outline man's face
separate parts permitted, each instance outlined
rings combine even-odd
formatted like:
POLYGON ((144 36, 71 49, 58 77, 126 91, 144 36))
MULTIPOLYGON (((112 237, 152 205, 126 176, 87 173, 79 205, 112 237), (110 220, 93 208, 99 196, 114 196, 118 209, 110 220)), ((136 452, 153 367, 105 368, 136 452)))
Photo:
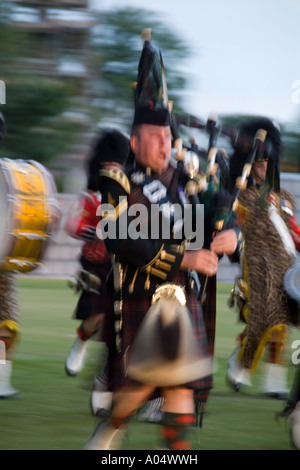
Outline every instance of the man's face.
POLYGON ((255 160, 252 166, 251 173, 252 176, 258 184, 263 184, 266 178, 266 173, 267 169, 268 161, 267 159, 263 160, 255 160))
POLYGON ((131 136, 131 146, 135 155, 136 161, 145 167, 150 167, 154 172, 159 173, 163 172, 168 166, 171 154, 171 130, 169 126, 162 126, 146 124, 142 124, 139 129, 138 136, 131 136))

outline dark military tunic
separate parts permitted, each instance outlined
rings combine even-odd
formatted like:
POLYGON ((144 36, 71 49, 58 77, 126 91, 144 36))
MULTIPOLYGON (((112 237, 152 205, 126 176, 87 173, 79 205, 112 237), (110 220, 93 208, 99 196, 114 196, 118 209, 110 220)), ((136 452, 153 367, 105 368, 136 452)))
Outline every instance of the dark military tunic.
MULTIPOLYGON (((175 216, 176 208, 183 207, 188 202, 185 189, 189 178, 181 169, 171 164, 161 176, 139 166, 128 168, 126 174, 110 170, 101 170, 102 216, 102 230, 108 250, 113 253, 120 264, 120 289, 118 301, 122 302, 122 311, 116 321, 122 325, 121 335, 122 339, 120 352, 111 352, 114 357, 111 375, 111 385, 114 390, 122 386, 132 384, 132 380, 125 376, 126 364, 126 354, 151 303, 152 296, 157 286, 165 282, 170 282, 180 285, 186 289, 187 305, 190 311, 195 335, 204 358, 209 355, 204 322, 199 297, 188 290, 187 273, 179 269, 186 249, 188 249, 184 232, 181 237, 173 230, 178 222, 175 216), (168 237, 161 228, 167 220, 171 226, 168 237), (132 235, 140 230, 141 237, 136 239, 132 235), (137 216, 138 203, 142 205, 137 216), (153 213, 153 204, 159 210, 153 213), (136 229, 129 235, 132 228, 136 229), (159 217, 162 222, 158 224, 159 217)), ((106 322, 103 339, 113 345, 115 315, 112 311, 113 302, 111 302, 110 314, 106 314, 106 322)), ((212 220, 213 206, 205 213, 205 225, 204 244, 209 246, 213 228, 212 220)), ((194 389, 210 389, 212 382, 212 376, 184 385, 194 389)), ((204 226, 199 227, 204 233, 204 226)))

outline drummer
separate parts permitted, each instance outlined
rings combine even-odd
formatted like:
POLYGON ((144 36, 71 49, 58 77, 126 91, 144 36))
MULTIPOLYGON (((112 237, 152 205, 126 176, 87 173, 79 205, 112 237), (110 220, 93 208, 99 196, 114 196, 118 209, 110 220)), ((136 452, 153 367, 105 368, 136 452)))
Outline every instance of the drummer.
POLYGON ((281 151, 281 135, 277 124, 266 118, 258 117, 242 122, 238 130, 238 136, 234 145, 234 152, 230 160, 230 179, 233 188, 247 158, 256 132, 260 129, 266 130, 267 134, 263 149, 258 155, 253 164, 247 187, 239 196, 238 215, 245 234, 245 255, 242 265, 242 271, 233 291, 233 304, 237 303, 241 323, 245 323, 245 329, 237 338, 238 346, 230 357, 228 363, 227 379, 237 392, 241 386, 252 386, 251 378, 256 369, 268 345, 268 350, 262 387, 263 393, 276 398, 283 398, 289 393, 285 347, 287 336, 288 325, 297 323, 294 310, 290 308, 289 300, 283 289, 283 276, 292 263, 297 249, 299 250, 299 240, 300 230, 296 223, 294 214, 295 200, 292 194, 280 187, 279 162, 281 151))
MULTIPOLYGON (((44 166, 35 161, 5 159, 1 161, 2 189, 7 189, 6 199, 11 202, 7 211, 10 217, 3 222, 6 238, 2 244, 4 248, 2 253, 0 277, 0 300, 1 304, 0 319, 0 397, 8 397, 14 395, 17 391, 11 386, 12 364, 11 358, 16 348, 20 330, 19 312, 15 272, 28 272, 39 267, 41 258, 44 254, 52 232, 57 226, 59 218, 59 205, 56 198, 56 188, 53 176, 44 166)), ((6 128, 3 116, 0 112, 0 143, 3 139, 6 128)))
MULTIPOLYGON (((162 64, 160 51, 151 48, 148 37, 145 42, 140 61, 135 99, 135 109, 130 141, 132 153, 132 159, 123 171, 108 172, 103 168, 100 172, 100 184, 102 196, 102 230, 106 234, 105 225, 113 234, 105 239, 109 251, 116 255, 113 265, 113 302, 106 312, 104 328, 110 351, 109 376, 113 393, 113 403, 110 415, 99 423, 85 447, 86 450, 122 449, 122 437, 137 409, 149 399, 158 394, 164 398, 163 415, 160 427, 163 449, 188 450, 192 448, 192 426, 195 422, 194 391, 203 387, 203 378, 212 373, 200 301, 197 294, 188 288, 188 273, 190 269, 211 277, 217 270, 219 253, 233 254, 238 248, 238 235, 234 229, 224 230, 223 234, 217 234, 209 249, 198 245, 194 250, 186 250, 186 239, 183 234, 177 237, 175 208, 183 203, 184 189, 190 180, 180 167, 174 166, 170 160, 172 148, 171 119, 168 103, 163 98, 167 96, 163 73, 157 73, 157 64, 162 64), (152 313, 152 300, 154 309, 161 309, 161 314, 155 315, 154 328, 143 327, 152 313), (176 319, 190 318, 189 327, 181 329, 176 319), (167 237, 162 228, 161 221, 172 229, 167 237), (150 347, 146 346, 143 333, 147 329, 146 337, 153 341, 150 347), (192 344, 196 344, 200 354, 190 354, 192 344), (171 314, 170 320, 164 322, 164 314, 168 310, 171 314), (139 226, 140 237, 130 229, 139 226), (159 236, 155 237, 153 230, 158 229, 159 236), (137 216, 137 212, 142 213, 142 220, 137 216), (158 78, 152 81, 154 71, 158 78), (185 315, 187 307, 191 316, 185 315), (167 298, 173 300, 170 307, 167 298), (150 362, 151 367, 144 366, 150 362), (183 286, 187 287, 184 293, 183 286)), ((208 229, 212 220, 210 213, 207 222, 208 229)))
MULTIPOLYGON (((1 307, 0 312, 0 398, 4 398, 11 397, 17 393, 17 390, 11 385, 12 367, 12 358, 18 340, 20 329, 19 308, 18 303, 16 282, 14 273, 2 271, 0 274, 0 303, 1 307)), ((5 120, 2 114, 0 112, 0 144, 2 141, 6 130, 5 120)))

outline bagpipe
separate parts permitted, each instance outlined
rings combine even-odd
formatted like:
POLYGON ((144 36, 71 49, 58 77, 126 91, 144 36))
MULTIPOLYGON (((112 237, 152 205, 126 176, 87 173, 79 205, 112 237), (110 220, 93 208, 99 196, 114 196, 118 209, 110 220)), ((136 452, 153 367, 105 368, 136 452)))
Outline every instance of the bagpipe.
POLYGON ((206 122, 188 114, 177 112, 173 110, 171 117, 171 127, 175 151, 175 159, 182 162, 182 165, 194 182, 194 184, 190 183, 187 188, 187 193, 190 197, 196 192, 205 193, 205 200, 213 199, 215 195, 220 189, 229 190, 229 157, 224 147, 217 146, 217 141, 220 136, 226 140, 230 147, 235 140, 237 134, 234 129, 226 127, 222 124, 218 122, 217 116, 209 116, 206 122), (183 133, 190 132, 189 142, 184 142, 181 138, 181 144, 177 144, 180 139, 181 128, 183 133), (195 129, 201 140, 207 140, 207 148, 202 144, 197 143, 197 139, 192 134, 195 129), (182 148, 179 158, 177 148, 182 148), (196 186, 195 182, 199 183, 196 186))
MULTIPOLYGON (((250 174, 253 163, 257 155, 261 150, 266 137, 266 131, 262 129, 259 129, 256 134, 253 143, 252 148, 248 155, 243 167, 242 173, 236 180, 234 189, 232 194, 225 190, 222 194, 222 188, 218 188, 218 194, 216 212, 213 225, 214 229, 214 236, 220 232, 226 227, 226 223, 232 214, 237 208, 239 195, 242 190, 246 189, 248 178, 250 174)), ((215 146, 216 132, 215 125, 214 123, 210 131, 213 135, 209 138, 208 155, 208 178, 209 182, 208 191, 210 199, 214 195, 216 190, 215 187, 216 163, 215 162, 217 150, 215 146)), ((201 304, 203 304, 205 300, 208 276, 206 276, 203 287, 202 286, 200 297, 201 304)))
MULTIPOLYGON (((172 138, 172 157, 189 177, 185 189, 188 201, 192 206, 204 202, 210 209, 212 227, 211 235, 218 233, 226 227, 226 223, 236 212, 240 192, 246 189, 253 162, 259 153, 263 151, 266 134, 265 129, 259 129, 253 138, 246 134, 219 121, 216 116, 211 116, 205 121, 196 116, 175 110, 174 103, 169 100, 164 67, 161 52, 151 44, 151 29, 143 30, 142 37, 144 44, 138 68, 138 78, 135 88, 135 102, 149 100, 155 103, 159 94, 160 100, 159 106, 169 109, 172 138), (217 142, 220 137, 226 140, 232 149, 238 140, 240 146, 247 146, 249 150, 246 160, 239 175, 235 176, 236 180, 229 183, 230 175, 230 160, 225 149, 218 146, 217 142), (192 133, 199 135, 207 140, 207 146, 200 145, 192 133), (190 134, 188 143, 182 137, 187 130, 190 134)), ((287 273, 285 277, 286 290, 299 292, 300 278, 300 265, 298 260, 287 273)), ((205 288, 202 292, 202 301, 204 294, 205 288)), ((293 292, 293 296, 297 295, 293 292)))
MULTIPOLYGON (((138 82, 135 88, 137 101, 145 92, 149 97, 154 89, 159 89, 160 95, 163 99, 163 106, 169 109, 173 151, 172 157, 187 175, 185 190, 188 202, 194 205, 205 202, 210 209, 210 214, 214 214, 215 218, 212 223, 215 233, 224 229, 227 221, 234 210, 239 193, 246 185, 252 164, 264 141, 265 135, 264 131, 258 132, 254 140, 252 150, 240 176, 236 182, 236 187, 233 194, 223 188, 218 180, 218 155, 217 140, 219 135, 225 135, 233 140, 236 136, 235 132, 218 125, 216 117, 210 117, 205 125, 195 118, 185 118, 174 110, 173 103, 169 101, 166 86, 164 70, 161 54, 154 49, 150 43, 150 35, 148 30, 147 32, 139 66, 138 82), (208 137, 208 144, 206 149, 200 148, 194 139, 184 144, 180 131, 180 126, 199 129, 208 137), (206 162, 206 172, 199 171, 198 165, 200 157, 206 162)), ((167 283, 158 286, 152 297, 151 305, 142 322, 126 359, 126 369, 128 376, 142 382, 155 384, 159 386, 172 386, 184 383, 197 377, 204 377, 212 373, 212 367, 211 358, 204 355, 194 344, 194 332, 186 306, 185 291, 181 286, 167 283)), ((205 297, 205 284, 201 294, 205 297)))
MULTIPOLYGON (((183 168, 189 176, 189 180, 185 187, 188 202, 194 207, 198 204, 203 203, 210 216, 209 225, 209 229, 205 228, 205 234, 207 234, 207 239, 211 240, 214 233, 221 230, 226 224, 226 221, 230 219, 233 207, 233 202, 228 191, 227 183, 224 188, 222 184, 222 172, 224 168, 229 172, 229 160, 225 149, 217 149, 217 140, 222 127, 217 126, 217 116, 210 116, 205 125, 194 117, 175 114, 174 110, 171 107, 171 128, 173 139, 173 146, 175 149, 175 159, 183 168), (190 145, 183 144, 179 130, 180 125, 191 128, 200 130, 207 138, 208 142, 207 149, 199 147, 194 138, 190 139, 190 145), (203 171, 200 171, 198 162, 201 158, 207 168, 203 171), (228 160, 225 167, 224 159, 228 160), (223 160, 224 165, 220 165, 223 160)), ((205 301, 208 276, 205 277, 203 285, 201 285, 198 273, 194 271, 188 271, 187 275, 188 279, 187 289, 198 296, 202 304, 205 301)), ((228 136, 230 132, 221 131, 228 136)))

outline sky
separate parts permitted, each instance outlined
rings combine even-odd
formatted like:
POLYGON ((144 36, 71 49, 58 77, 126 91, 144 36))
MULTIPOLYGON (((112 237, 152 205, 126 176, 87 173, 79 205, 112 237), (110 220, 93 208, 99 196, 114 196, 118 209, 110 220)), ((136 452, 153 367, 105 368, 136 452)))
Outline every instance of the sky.
MULTIPOLYGON (((156 12, 160 20, 164 20, 178 36, 189 44, 193 52, 185 66, 185 72, 189 77, 189 88, 185 98, 187 111, 204 120, 211 115, 244 114, 263 115, 283 123, 293 123, 300 120, 300 30, 299 26, 300 12, 300 0, 153 0, 146 2, 139 0, 89 0, 91 8, 105 9, 122 8, 127 6, 146 9, 156 12)), ((145 14, 145 28, 152 26, 147 23, 145 14)), ((156 31, 152 31, 153 38, 156 31)))

